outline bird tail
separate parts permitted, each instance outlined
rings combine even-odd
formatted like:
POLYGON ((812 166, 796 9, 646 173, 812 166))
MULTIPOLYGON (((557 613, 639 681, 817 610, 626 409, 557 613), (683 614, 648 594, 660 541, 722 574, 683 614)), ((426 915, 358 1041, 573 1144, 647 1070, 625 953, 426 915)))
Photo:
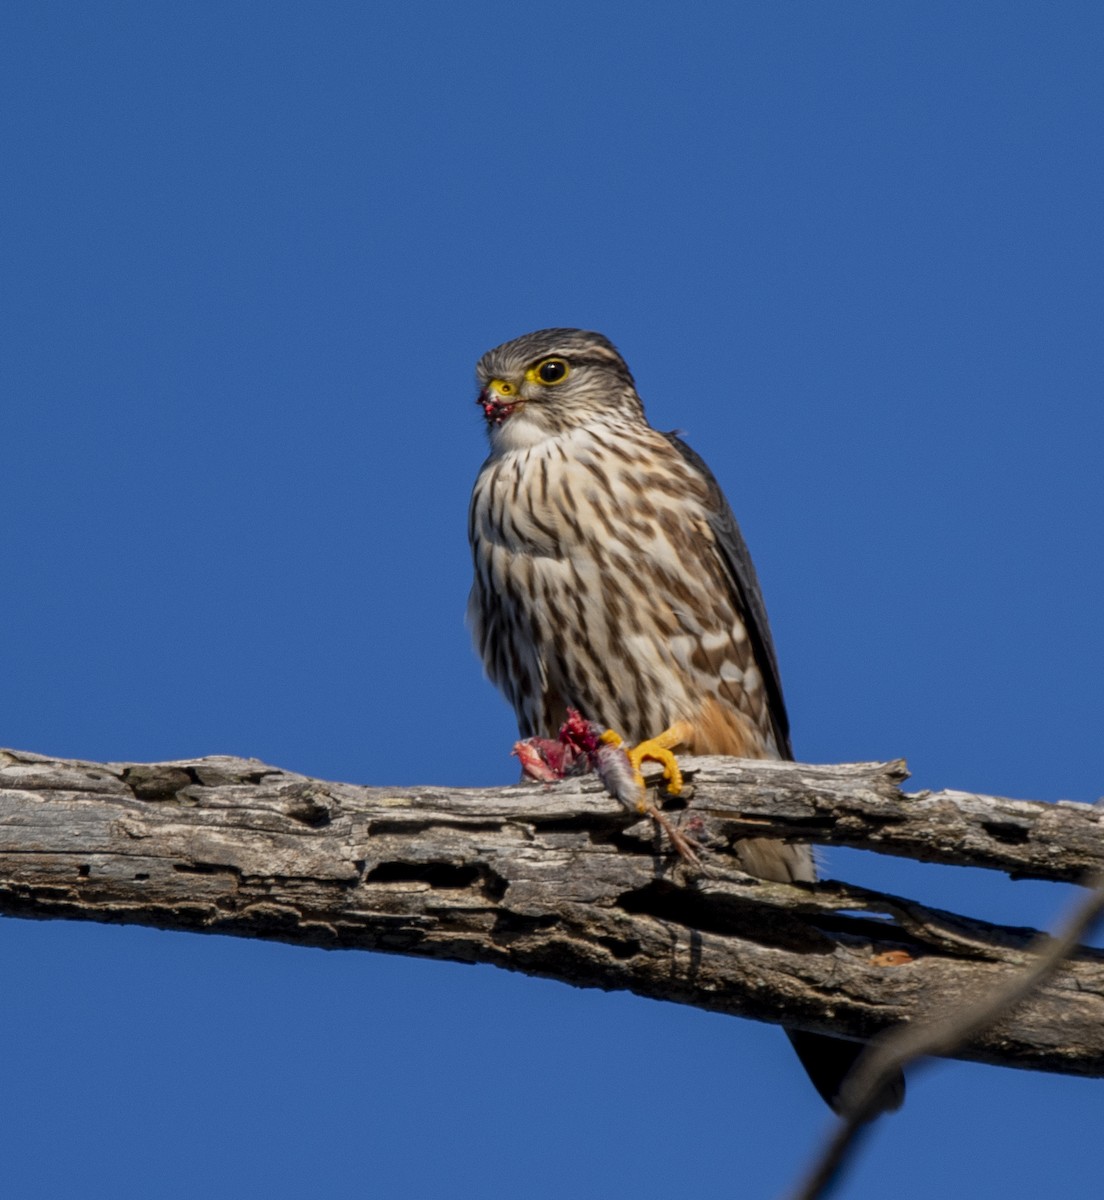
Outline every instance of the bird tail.
MULTIPOLYGON (((837 1113, 841 1113, 841 1095, 843 1084, 858 1059, 866 1049, 866 1044, 819 1034, 787 1029, 786 1033, 811 1081, 825 1102, 837 1113)), ((885 1087, 876 1110, 871 1117, 900 1109, 905 1097, 905 1082, 903 1074, 898 1071, 885 1087)))

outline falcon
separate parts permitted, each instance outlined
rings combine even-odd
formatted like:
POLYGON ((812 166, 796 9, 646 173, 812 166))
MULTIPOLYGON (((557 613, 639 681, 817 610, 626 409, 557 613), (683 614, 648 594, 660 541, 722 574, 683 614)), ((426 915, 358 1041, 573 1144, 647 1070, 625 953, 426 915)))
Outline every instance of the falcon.
MULTIPOLYGON (((792 759, 788 720, 770 630, 756 573, 732 510, 704 461, 676 434, 657 431, 648 422, 630 370, 610 340, 594 332, 559 327, 530 333, 488 351, 477 363, 478 397, 492 448, 475 483, 468 516, 474 575, 468 618, 486 673, 514 708, 521 738, 554 737, 572 709, 633 743, 632 762, 673 752, 792 759)), ((835 1109, 843 1079, 863 1049, 861 1044, 799 1031, 786 1031, 819 1093, 835 1109)), ((815 881, 812 849, 766 838, 741 841, 736 852, 746 872, 769 881, 815 881)), ((888 1106, 900 1103, 900 1087, 888 1106)))

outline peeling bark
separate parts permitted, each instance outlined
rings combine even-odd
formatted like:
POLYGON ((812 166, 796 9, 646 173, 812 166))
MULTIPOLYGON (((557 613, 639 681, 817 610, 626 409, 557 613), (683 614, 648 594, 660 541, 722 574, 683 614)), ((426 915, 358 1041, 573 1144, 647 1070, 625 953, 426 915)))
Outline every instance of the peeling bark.
MULTIPOLYGON (((0 913, 25 917, 86 919, 257 937, 319 947, 368 949, 496 965, 578 985, 618 989, 803 1029, 863 1039, 991 988, 1027 961, 1032 931, 995 926, 847 885, 789 886, 741 875, 729 847, 748 835, 849 845, 923 860, 1000 869, 1016 876, 1072 882, 1104 869, 1104 810, 1095 805, 1015 801, 957 792, 903 794, 904 763, 828 766, 725 759, 685 760, 692 793, 667 815, 704 847, 706 870, 694 873, 657 841, 653 824, 628 813, 592 779, 490 789, 372 788, 312 780, 250 759, 210 758, 164 764, 90 764, 0 750, 0 913)), ((1084 1075, 1104 1075, 1104 953, 1084 948, 1027 1000, 955 1053, 975 1061, 1084 1075)))

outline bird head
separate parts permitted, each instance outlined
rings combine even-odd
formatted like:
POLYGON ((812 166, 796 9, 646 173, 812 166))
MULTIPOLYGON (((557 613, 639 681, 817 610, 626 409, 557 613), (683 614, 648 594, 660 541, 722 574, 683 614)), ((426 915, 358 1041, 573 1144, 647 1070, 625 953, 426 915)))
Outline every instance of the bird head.
POLYGON ((513 449, 531 445, 596 419, 618 418, 642 422, 644 413, 630 371, 614 346, 602 334, 574 329, 547 329, 524 335, 487 352, 476 366, 480 390, 477 401, 483 411, 492 445, 497 449, 513 449))

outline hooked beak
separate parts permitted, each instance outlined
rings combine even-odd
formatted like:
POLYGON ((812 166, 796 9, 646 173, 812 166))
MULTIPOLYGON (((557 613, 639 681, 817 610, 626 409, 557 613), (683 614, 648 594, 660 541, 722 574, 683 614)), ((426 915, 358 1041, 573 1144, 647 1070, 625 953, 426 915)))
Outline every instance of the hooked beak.
POLYGON ((476 402, 481 406, 488 425, 500 425, 516 411, 523 406, 524 402, 519 395, 517 386, 504 380, 492 379, 481 391, 476 402))

